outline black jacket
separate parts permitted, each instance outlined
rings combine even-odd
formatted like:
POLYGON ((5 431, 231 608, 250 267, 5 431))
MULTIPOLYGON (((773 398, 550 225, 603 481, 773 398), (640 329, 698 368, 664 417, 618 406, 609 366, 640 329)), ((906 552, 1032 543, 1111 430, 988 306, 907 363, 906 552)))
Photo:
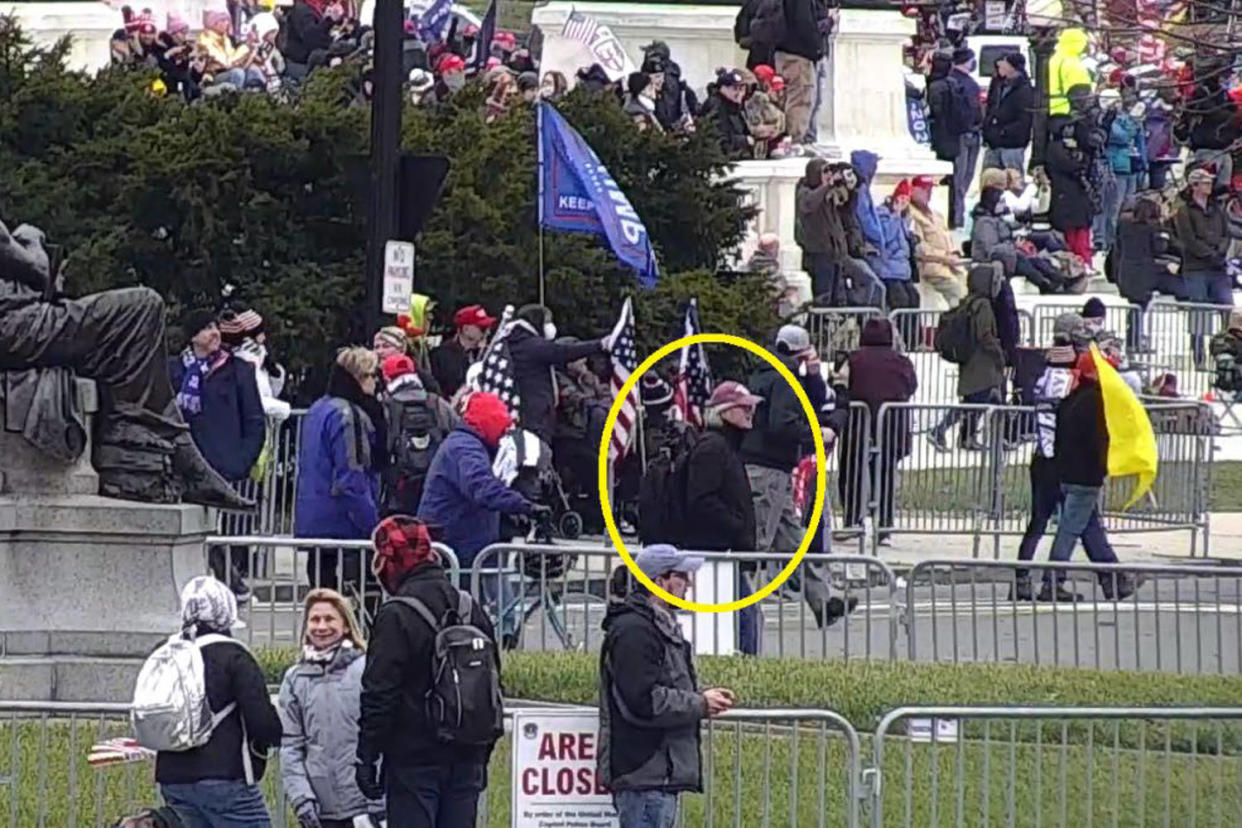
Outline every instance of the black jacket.
MULTIPOLYGON (((755 413, 754 426, 742 439, 741 458, 744 463, 790 472, 795 468, 804 450, 811 442, 810 423, 794 391, 772 366, 766 364, 748 379, 747 387, 752 393, 763 398, 755 413)), ((826 399, 827 390, 820 376, 807 376, 802 383, 813 408, 818 412, 826 399)), ((784 365, 795 375, 799 375, 796 360, 783 358, 784 365)))
POLYGON ((705 431, 693 446, 687 464, 686 521, 687 535, 682 544, 689 549, 708 551, 754 551, 756 542, 756 526, 751 490, 744 466, 738 454, 744 433, 726 423, 722 428, 712 428, 705 431))
POLYGON ((784 0, 785 20, 785 37, 777 44, 776 51, 795 55, 816 63, 824 55, 822 26, 826 25, 828 18, 827 4, 820 0, 784 0))
POLYGON ((1114 279, 1122 296, 1128 300, 1144 307, 1149 303, 1157 286, 1163 267, 1156 259, 1167 252, 1168 246, 1165 232, 1160 225, 1137 222, 1130 218, 1122 218, 1118 223, 1116 244, 1112 258, 1114 279))
POLYGON ((1186 196, 1174 217, 1177 239, 1182 255, 1182 274, 1195 271, 1214 270, 1223 270, 1231 240, 1227 217, 1218 200, 1209 198, 1206 210, 1186 196))
POLYGON ((334 24, 329 17, 318 15, 307 2, 295 2, 288 14, 286 25, 286 44, 282 53, 287 61, 300 64, 307 64, 311 53, 317 50, 327 50, 331 44, 331 30, 334 24))
POLYGON ((1024 148, 1031 142, 1035 96, 1034 90, 1029 79, 1024 73, 1006 82, 998 75, 994 76, 988 93, 987 110, 983 125, 983 140, 988 147, 998 149, 1009 149, 1024 148))
POLYGON ((1109 439, 1104 413, 1102 392, 1097 381, 1080 380, 1078 387, 1061 402, 1057 409, 1055 451, 1058 475, 1062 483, 1098 487, 1103 485, 1107 476, 1107 459, 1109 439))
POLYGON ((614 791, 632 790, 697 791, 702 789, 700 734, 699 722, 707 716, 706 701, 699 690, 690 647, 671 614, 654 608, 644 589, 638 588, 624 602, 610 606, 603 624, 605 636, 600 656, 600 743, 597 761, 602 781, 614 791))
MULTIPOLYGON (((413 608, 396 602, 384 602, 377 613, 367 651, 367 660, 362 682, 357 757, 361 763, 370 764, 383 756, 385 763, 397 766, 432 766, 451 763, 486 764, 491 747, 444 745, 437 740, 426 716, 425 696, 430 687, 435 632, 413 608)), ((397 588, 397 595, 422 600, 434 616, 439 618, 457 605, 458 591, 449 581, 442 566, 434 560, 415 567, 397 588)), ((471 623, 494 641, 494 627, 477 601, 473 607, 471 623)))
POLYGON ((1061 231, 1091 226, 1096 212, 1085 181, 1090 161, 1084 152, 1066 147, 1064 141, 1050 138, 1046 147, 1045 169, 1051 185, 1051 196, 1049 212, 1049 220, 1053 228, 1061 231))
POLYGON ((678 127, 686 115, 694 116, 700 105, 694 92, 682 79, 681 66, 669 60, 665 63, 664 76, 664 84, 655 100, 655 117, 665 130, 673 131, 678 127))
POLYGON ((949 72, 948 80, 953 100, 953 127, 955 134, 960 135, 979 131, 983 125, 983 107, 980 99, 981 89, 972 76, 955 68, 949 72))
MULTIPOLYGON (((215 642, 201 647, 207 700, 212 711, 217 712, 235 701, 238 708, 217 724, 207 745, 184 752, 161 752, 157 754, 155 776, 158 784, 190 784, 205 780, 245 780, 242 754, 242 724, 243 720, 251 747, 252 767, 256 783, 265 773, 267 751, 281 744, 282 726, 278 713, 272 705, 262 670, 248 650, 233 642, 215 642)), ((212 631, 200 628, 199 635, 212 631)))
MULTIPOLYGON (((194 442, 209 465, 228 481, 235 481, 246 479, 262 451, 266 436, 266 421, 256 380, 254 365, 231 354, 224 363, 206 377, 201 389, 201 413, 186 416, 194 442)), ((169 359, 170 380, 175 393, 180 389, 186 370, 181 356, 169 359)))
POLYGON ((701 120, 709 120, 714 123, 719 134, 723 151, 732 160, 738 160, 749 157, 751 153, 749 138, 749 132, 741 106, 723 97, 717 91, 706 103, 701 114, 701 120))
POLYGON ((538 335, 527 325, 519 323, 508 336, 507 340, 510 354, 513 360, 514 378, 520 394, 520 426, 533 432, 550 445, 555 437, 557 398, 555 391, 552 368, 601 352, 600 340, 593 340, 570 344, 549 341, 538 335))
POLYGON ((774 48, 769 45, 754 44, 751 39, 750 32, 751 25, 761 0, 745 0, 741 7, 735 20, 734 31, 734 39, 738 46, 748 52, 746 68, 752 70, 759 65, 775 66, 774 48))
POLYGON ((469 366, 478 359, 478 355, 468 353, 455 336, 442 342, 430 355, 431 372, 440 388, 440 393, 446 398, 451 398, 464 383, 469 366))

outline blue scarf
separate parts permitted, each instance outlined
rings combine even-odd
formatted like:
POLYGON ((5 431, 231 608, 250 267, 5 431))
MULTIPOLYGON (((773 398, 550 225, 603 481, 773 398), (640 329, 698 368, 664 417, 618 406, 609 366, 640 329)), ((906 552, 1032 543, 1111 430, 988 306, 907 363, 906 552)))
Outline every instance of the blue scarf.
POLYGON ((192 348, 186 348, 180 357, 185 370, 181 385, 176 397, 177 406, 187 417, 199 414, 202 410, 202 388, 207 376, 227 358, 227 353, 222 351, 200 358, 195 355, 192 348))

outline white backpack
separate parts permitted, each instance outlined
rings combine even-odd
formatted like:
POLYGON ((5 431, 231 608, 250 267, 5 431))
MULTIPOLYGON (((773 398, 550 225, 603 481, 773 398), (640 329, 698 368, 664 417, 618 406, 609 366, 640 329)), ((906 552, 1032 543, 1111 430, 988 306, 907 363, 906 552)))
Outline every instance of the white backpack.
MULTIPOLYGON (((142 746, 155 751, 183 752, 205 745, 220 722, 236 710, 236 702, 230 703, 214 715, 208 705, 201 648, 211 643, 228 642, 245 648, 244 644, 230 637, 217 634, 200 635, 191 641, 178 634, 171 637, 146 659, 136 682, 131 710, 131 719, 136 739, 142 746)), ((243 756, 247 779, 252 776, 243 722, 243 756)))

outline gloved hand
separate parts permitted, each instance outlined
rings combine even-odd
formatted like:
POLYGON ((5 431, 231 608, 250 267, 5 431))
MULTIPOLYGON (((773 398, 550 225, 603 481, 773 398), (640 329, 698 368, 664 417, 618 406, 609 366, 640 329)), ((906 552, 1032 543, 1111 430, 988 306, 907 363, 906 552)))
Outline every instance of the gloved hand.
POLYGON ((376 766, 372 763, 358 763, 355 769, 355 781, 360 791, 367 799, 378 800, 382 798, 384 793, 383 788, 379 781, 376 766))
POLYGON ((533 503, 531 507, 530 517, 533 522, 537 523, 550 521, 552 517, 552 508, 543 504, 533 503))
POLYGON ((317 802, 312 799, 306 799, 299 803, 295 808, 295 812, 298 822, 299 828, 321 828, 321 822, 318 816, 317 802))

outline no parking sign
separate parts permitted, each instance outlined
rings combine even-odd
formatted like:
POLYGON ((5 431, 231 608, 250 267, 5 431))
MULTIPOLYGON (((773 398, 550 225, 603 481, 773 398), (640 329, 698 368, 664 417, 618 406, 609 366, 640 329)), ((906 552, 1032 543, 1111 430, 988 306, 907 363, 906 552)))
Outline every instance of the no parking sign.
POLYGON ((512 790, 513 794, 512 828, 617 828, 618 820, 610 793, 600 780, 596 768, 599 745, 599 714, 593 710, 549 710, 517 711, 513 716, 512 790))

